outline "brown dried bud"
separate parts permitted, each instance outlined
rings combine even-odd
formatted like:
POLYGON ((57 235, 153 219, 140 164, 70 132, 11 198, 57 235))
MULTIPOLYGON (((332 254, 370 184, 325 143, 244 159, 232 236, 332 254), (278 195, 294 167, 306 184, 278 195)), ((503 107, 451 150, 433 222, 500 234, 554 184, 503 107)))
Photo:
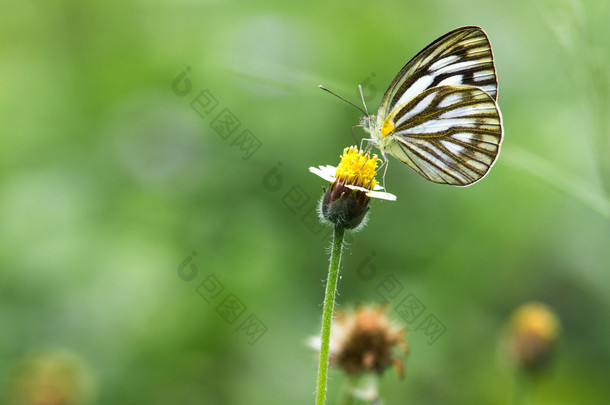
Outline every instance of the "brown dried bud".
POLYGON ((367 307, 363 306, 350 313, 338 312, 331 330, 330 361, 331 366, 340 367, 348 376, 368 372, 374 372, 381 375, 389 366, 394 366, 401 377, 404 375, 403 358, 408 351, 408 345, 405 339, 405 329, 394 324, 388 319, 386 307, 367 307))

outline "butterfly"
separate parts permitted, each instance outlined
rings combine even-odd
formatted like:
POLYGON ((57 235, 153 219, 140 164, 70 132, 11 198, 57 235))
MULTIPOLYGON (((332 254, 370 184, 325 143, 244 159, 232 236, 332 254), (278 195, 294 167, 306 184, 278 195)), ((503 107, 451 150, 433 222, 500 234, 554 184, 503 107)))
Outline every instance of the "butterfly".
POLYGON ((376 116, 368 113, 359 122, 372 138, 367 140, 379 149, 387 164, 387 155, 392 155, 432 182, 457 186, 467 186, 480 180, 488 173, 498 156, 503 136, 502 118, 497 102, 497 83, 493 57, 488 37, 480 27, 465 25, 442 36, 423 49, 402 68, 390 84, 383 97, 376 116))

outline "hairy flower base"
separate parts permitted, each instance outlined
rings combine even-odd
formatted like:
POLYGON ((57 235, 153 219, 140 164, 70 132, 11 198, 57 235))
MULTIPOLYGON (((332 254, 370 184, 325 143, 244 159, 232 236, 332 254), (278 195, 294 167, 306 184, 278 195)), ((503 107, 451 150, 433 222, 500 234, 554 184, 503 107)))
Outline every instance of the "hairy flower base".
POLYGON ((362 224, 369 209, 369 203, 370 199, 364 192, 357 190, 353 190, 340 183, 335 182, 331 186, 323 195, 320 205, 320 212, 323 219, 334 225, 342 228, 351 230, 356 228, 362 224))

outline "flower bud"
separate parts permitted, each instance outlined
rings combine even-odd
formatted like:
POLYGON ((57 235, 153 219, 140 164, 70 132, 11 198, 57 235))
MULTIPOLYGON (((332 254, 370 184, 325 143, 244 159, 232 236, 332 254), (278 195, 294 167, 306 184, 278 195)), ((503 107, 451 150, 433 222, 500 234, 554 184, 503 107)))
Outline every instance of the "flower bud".
POLYGON ((340 183, 334 182, 331 186, 323 195, 320 205, 320 212, 323 219, 328 222, 338 227, 346 229, 355 229, 363 222, 369 209, 370 198, 362 191, 358 190, 353 190, 340 183))
POLYGON ((541 303, 536 302, 532 302, 521 306, 513 313, 509 326, 508 337, 509 352, 512 360, 517 367, 527 372, 537 372, 541 371, 547 367, 553 356, 559 333, 559 320, 552 310, 547 306, 541 303))

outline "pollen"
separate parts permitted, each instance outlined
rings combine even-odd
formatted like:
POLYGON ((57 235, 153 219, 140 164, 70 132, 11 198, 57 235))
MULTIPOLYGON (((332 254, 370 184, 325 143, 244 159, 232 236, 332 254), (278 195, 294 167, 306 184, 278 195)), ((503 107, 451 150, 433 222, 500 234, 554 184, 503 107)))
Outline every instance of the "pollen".
POLYGON ((336 180, 345 184, 362 187, 372 191, 376 183, 375 177, 377 165, 379 158, 375 155, 371 156, 369 152, 365 153, 355 147, 344 148, 344 151, 339 166, 337 167, 335 176, 336 180))

